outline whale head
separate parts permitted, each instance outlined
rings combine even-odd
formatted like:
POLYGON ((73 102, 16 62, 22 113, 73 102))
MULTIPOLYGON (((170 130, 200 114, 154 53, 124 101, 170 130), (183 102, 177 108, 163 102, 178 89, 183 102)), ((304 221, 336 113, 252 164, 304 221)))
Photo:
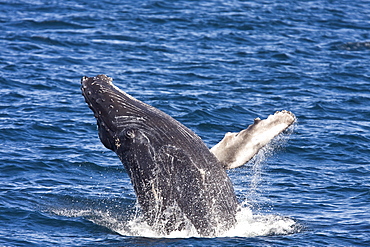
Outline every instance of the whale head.
POLYGON ((127 148, 133 144, 138 144, 140 140, 143 142, 150 137, 146 136, 156 134, 156 138, 150 138, 151 141, 164 138, 156 130, 160 132, 162 128, 157 127, 163 125, 161 115, 157 109, 138 100, 116 87, 112 82, 112 78, 105 75, 99 75, 95 77, 82 77, 81 84, 82 93, 90 109, 92 110, 97 121, 99 136, 101 141, 105 147, 117 153, 118 149, 127 148))

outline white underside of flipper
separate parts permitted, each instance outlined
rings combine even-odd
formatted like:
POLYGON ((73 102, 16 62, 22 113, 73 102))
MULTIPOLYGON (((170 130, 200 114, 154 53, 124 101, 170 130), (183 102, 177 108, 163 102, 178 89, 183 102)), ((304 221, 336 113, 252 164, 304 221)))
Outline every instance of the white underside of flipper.
POLYGON ((296 119, 293 113, 284 110, 282 111, 277 111, 274 115, 270 115, 267 119, 262 120, 258 118, 254 119, 254 123, 247 128, 237 133, 226 133, 223 139, 213 147, 210 150, 223 164, 226 169, 232 169, 243 165, 249 161, 257 152, 274 138, 294 123, 296 119))

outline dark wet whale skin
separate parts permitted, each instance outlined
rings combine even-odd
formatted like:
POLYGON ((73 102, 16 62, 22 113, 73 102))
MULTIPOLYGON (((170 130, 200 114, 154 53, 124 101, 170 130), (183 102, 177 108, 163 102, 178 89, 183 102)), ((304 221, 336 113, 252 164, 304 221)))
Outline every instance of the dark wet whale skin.
POLYGON ((97 121, 100 139, 105 146, 117 154, 125 167, 130 177, 136 193, 138 201, 148 224, 156 230, 167 234, 172 231, 184 229, 186 222, 185 217, 192 223, 201 236, 214 236, 218 230, 226 230, 234 225, 238 203, 230 180, 221 164, 199 137, 189 129, 165 113, 136 99, 120 90, 111 83, 112 79, 104 75, 94 77, 83 77, 81 81, 83 95, 89 106, 93 111, 97 121))

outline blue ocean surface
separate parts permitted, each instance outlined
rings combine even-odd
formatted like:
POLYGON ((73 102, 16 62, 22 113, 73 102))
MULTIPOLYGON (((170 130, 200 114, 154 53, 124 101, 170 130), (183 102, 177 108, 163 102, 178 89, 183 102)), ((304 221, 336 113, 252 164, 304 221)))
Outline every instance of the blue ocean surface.
POLYGON ((302 1, 270 0, 259 1, 233 0, 124 1, 86 0, 51 1, 37 0, 0 0, 0 246, 370 246, 370 2, 366 0, 352 1, 306 0, 302 1), (278 110, 290 110, 297 116, 297 123, 258 154, 256 158, 244 166, 227 172, 244 209, 235 229, 224 236, 213 238, 201 238, 188 233, 170 236, 157 236, 143 223, 139 221, 135 194, 129 178, 118 157, 102 145, 98 136, 96 121, 81 95, 80 80, 82 76, 93 76, 105 74, 113 78, 116 85, 133 96, 164 111, 197 133, 210 148, 219 142, 226 132, 237 132, 248 127, 256 117, 264 118, 278 110))

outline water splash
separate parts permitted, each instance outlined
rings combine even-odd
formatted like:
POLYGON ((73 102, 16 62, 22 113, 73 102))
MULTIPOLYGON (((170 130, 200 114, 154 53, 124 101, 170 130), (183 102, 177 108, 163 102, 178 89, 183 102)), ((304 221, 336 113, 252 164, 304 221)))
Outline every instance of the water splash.
POLYGON ((301 229, 300 225, 294 220, 288 217, 284 217, 276 215, 271 214, 265 215, 253 212, 250 208, 244 207, 238 213, 236 217, 237 219, 237 223, 234 227, 220 237, 254 237, 259 236, 282 235, 296 233, 301 229))
MULTIPOLYGON (((82 217, 96 224, 107 228, 123 236, 129 236, 155 238, 181 238, 202 237, 197 232, 194 226, 192 226, 190 222, 182 231, 174 231, 169 234, 158 234, 152 227, 148 225, 140 214, 134 215, 129 219, 120 217, 116 212, 111 212, 104 209, 55 209, 51 211, 55 214, 70 217, 82 217)), ((282 235, 290 234, 300 232, 303 227, 293 219, 286 217, 271 214, 267 215, 253 213, 251 209, 247 207, 241 207, 236 216, 237 222, 234 227, 227 231, 217 235, 217 237, 254 237, 259 236, 282 235)))
MULTIPOLYGON (((217 237, 254 237, 259 236, 282 235, 290 234, 299 232, 303 227, 292 218, 275 215, 270 215, 254 214, 250 208, 242 207, 239 211, 236 216, 237 221, 236 225, 226 232, 218 234, 217 237)), ((182 238, 201 237, 197 232, 194 226, 190 223, 183 231, 174 231, 167 235, 162 235, 157 233, 144 221, 142 217, 137 217, 127 222, 123 228, 115 227, 114 231, 122 235, 127 236, 147 237, 154 238, 182 238)))
MULTIPOLYGON (((267 158, 272 156, 275 152, 283 147, 295 127, 295 125, 286 131, 283 135, 280 135, 267 145, 249 162, 251 175, 249 178, 249 189, 244 201, 241 204, 236 217, 236 223, 232 228, 225 232, 220 231, 215 235, 218 237, 254 237, 259 236, 282 235, 290 234, 300 232, 303 228, 297 221, 291 218, 272 214, 263 214, 258 206, 260 197, 260 185, 262 178, 263 167, 266 162, 267 158)), ((97 200, 95 201, 79 199, 77 204, 76 201, 70 198, 57 208, 48 209, 55 214, 70 217, 81 217, 98 225, 103 226, 121 235, 154 238, 179 238, 202 237, 197 233, 196 229, 189 220, 185 219, 178 223, 185 224, 181 231, 173 231, 169 234, 159 233, 155 229, 157 228, 147 224, 137 204, 133 207, 125 209, 126 214, 122 215, 122 205, 120 202, 114 203, 108 200, 97 200)))
POLYGON ((247 177, 242 178, 242 180, 248 180, 248 190, 245 194, 242 203, 243 207, 253 208, 259 210, 262 208, 258 205, 261 203, 261 193, 263 193, 261 185, 262 181, 265 179, 262 175, 264 169, 263 169, 268 159, 273 156, 277 152, 282 150, 286 144, 290 136, 295 130, 297 127, 297 121, 282 133, 277 136, 261 149, 259 151, 248 163, 248 168, 249 172, 247 177))

